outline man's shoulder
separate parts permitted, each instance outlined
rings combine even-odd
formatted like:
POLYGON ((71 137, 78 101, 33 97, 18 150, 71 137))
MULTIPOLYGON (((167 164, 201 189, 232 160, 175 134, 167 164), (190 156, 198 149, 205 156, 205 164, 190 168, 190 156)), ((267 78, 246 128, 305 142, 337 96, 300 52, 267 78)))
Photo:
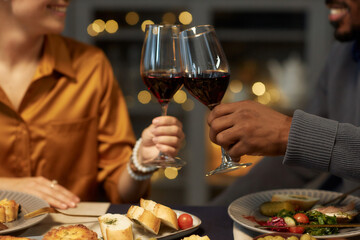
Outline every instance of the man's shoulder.
POLYGON ((336 41, 335 41, 332 46, 332 51, 335 52, 347 52, 351 51, 354 45, 355 41, 342 42, 336 41))

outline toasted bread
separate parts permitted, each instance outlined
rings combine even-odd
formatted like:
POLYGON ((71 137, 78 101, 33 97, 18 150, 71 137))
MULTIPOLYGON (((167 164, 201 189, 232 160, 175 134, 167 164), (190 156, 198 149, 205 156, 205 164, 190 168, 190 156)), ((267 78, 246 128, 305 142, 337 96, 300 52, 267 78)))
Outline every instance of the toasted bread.
POLYGON ((143 208, 138 206, 132 205, 129 209, 128 208, 127 217, 144 227, 145 229, 152 233, 156 235, 158 234, 160 228, 161 220, 157 217, 151 212, 143 208))
POLYGON ((132 223, 132 222, 129 218, 124 215, 120 214, 107 214, 100 216, 98 219, 100 226, 101 232, 104 240, 133 240, 132 223))
POLYGON ((179 228, 176 214, 171 208, 161 204, 155 202, 151 200, 141 199, 140 200, 140 206, 149 211, 153 213, 156 217, 160 218, 162 223, 171 228, 177 230, 179 230, 179 228))
POLYGON ((316 198, 303 195, 299 195, 291 194, 293 195, 285 194, 274 194, 272 197, 271 201, 276 202, 288 202, 292 203, 295 207, 295 209, 306 211, 312 208, 319 200, 319 198, 316 198))
POLYGON ((98 240, 97 233, 91 230, 85 226, 81 224, 79 224, 75 225, 61 226, 57 228, 53 228, 44 235, 43 240, 65 240, 63 239, 70 240, 72 239, 77 240, 98 240))
POLYGON ((194 234, 188 237, 183 238, 182 240, 210 240, 208 236, 206 236, 206 235, 202 237, 198 235, 194 235, 194 234))
POLYGON ((18 215, 19 208, 19 204, 17 203, 13 200, 9 200, 5 198, 0 201, 0 223, 12 222, 13 221, 17 219, 18 215))

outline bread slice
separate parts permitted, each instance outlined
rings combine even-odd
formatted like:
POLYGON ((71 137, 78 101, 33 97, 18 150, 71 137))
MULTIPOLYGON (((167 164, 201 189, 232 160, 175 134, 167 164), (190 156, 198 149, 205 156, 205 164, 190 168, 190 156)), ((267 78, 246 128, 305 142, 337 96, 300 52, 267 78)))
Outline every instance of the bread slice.
POLYGON ((18 216, 19 204, 17 203, 13 200, 9 200, 5 198, 0 201, 0 223, 4 223, 11 222, 17 220, 18 216))
POLYGON ((70 240, 77 240, 81 239, 94 240, 98 240, 98 238, 97 233, 86 227, 85 225, 81 224, 76 224, 74 225, 70 225, 57 227, 53 228, 44 235, 42 239, 45 240, 65 240, 63 239, 70 240))
POLYGON ((210 240, 208 236, 206 235, 202 237, 198 235, 194 235, 194 234, 188 237, 183 238, 182 240, 210 240))
POLYGON ((306 211, 312 208, 319 200, 319 198, 309 197, 311 196, 299 195, 279 194, 274 194, 271 201, 285 202, 289 202, 293 204, 295 207, 295 209, 306 211))
POLYGON ((162 223, 171 228, 177 230, 179 230, 178 222, 176 213, 170 208, 164 205, 155 202, 155 201, 143 199, 141 197, 140 202, 140 206, 149 211, 153 213, 156 217, 160 218, 162 223))
POLYGON ((131 205, 127 213, 127 217, 144 227, 147 230, 156 235, 158 234, 160 228, 161 220, 157 217, 151 212, 141 207, 133 205, 131 205))
POLYGON ((107 214, 100 216, 98 219, 102 235, 104 240, 133 240, 132 223, 132 222, 129 218, 124 215, 120 214, 107 214))

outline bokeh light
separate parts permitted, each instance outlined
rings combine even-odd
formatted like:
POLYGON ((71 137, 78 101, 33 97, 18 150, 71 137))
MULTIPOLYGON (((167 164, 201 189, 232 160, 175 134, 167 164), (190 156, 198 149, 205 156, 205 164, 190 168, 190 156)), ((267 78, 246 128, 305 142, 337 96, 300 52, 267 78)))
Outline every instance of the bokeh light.
POLYGON ((180 23, 182 23, 184 25, 189 25, 192 21, 193 17, 192 19, 192 15, 191 13, 187 11, 184 11, 179 14, 179 19, 180 23))
POLYGON ((138 96, 138 101, 143 104, 148 104, 151 100, 151 94, 146 90, 141 91, 139 92, 137 98, 138 96))
POLYGON ((143 21, 143 23, 141 24, 141 28, 143 32, 145 32, 146 26, 147 25, 153 24, 155 23, 151 20, 147 20, 143 21))
POLYGON ((176 20, 176 16, 175 14, 171 12, 168 12, 164 14, 162 18, 163 23, 166 24, 175 24, 176 20))
POLYGON ((180 91, 179 89, 173 97, 174 101, 179 104, 185 103, 187 99, 187 95, 186 92, 180 89, 180 91))
POLYGON ((88 25, 87 30, 88 35, 92 36, 93 37, 97 36, 98 34, 98 32, 94 30, 93 25, 92 23, 88 25))
POLYGON ((93 28, 96 32, 100 33, 104 31, 105 29, 105 27, 106 23, 101 19, 96 19, 93 23, 93 28))
POLYGON ((256 96, 260 96, 264 94, 266 92, 266 88, 264 84, 261 82, 255 82, 252 87, 252 91, 256 96))
POLYGON ((118 23, 114 20, 108 20, 105 25, 105 29, 108 33, 112 33, 110 34, 117 32, 118 28, 118 23))
POLYGON ((169 167, 165 169, 164 172, 166 178, 170 179, 174 179, 178 176, 178 172, 177 168, 171 167, 169 167))
POLYGON ((238 93, 242 91, 243 87, 243 85, 241 81, 239 80, 234 80, 230 82, 229 86, 229 90, 234 93, 238 93))
POLYGON ((270 103, 271 101, 271 97, 270 93, 267 92, 257 98, 257 100, 258 102, 263 104, 266 105, 270 103))
POLYGON ((127 24, 132 25, 132 26, 137 24, 139 21, 139 17, 138 13, 131 11, 133 12, 128 12, 125 17, 125 20, 127 24))
POLYGON ((194 101, 192 99, 188 98, 187 99, 182 105, 181 105, 183 109, 183 110, 188 111, 192 111, 194 109, 195 105, 194 101))

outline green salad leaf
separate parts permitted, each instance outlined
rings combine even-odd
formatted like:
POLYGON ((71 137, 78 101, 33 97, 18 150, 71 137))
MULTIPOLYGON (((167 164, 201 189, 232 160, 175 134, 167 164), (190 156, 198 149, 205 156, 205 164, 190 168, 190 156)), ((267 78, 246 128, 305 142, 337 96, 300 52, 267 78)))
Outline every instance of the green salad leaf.
MULTIPOLYGON (((314 210, 311 210, 306 212, 306 214, 309 218, 310 223, 308 224, 322 224, 320 225, 327 224, 337 224, 337 221, 335 216, 328 216, 318 211, 314 210)), ((335 234, 339 232, 339 229, 334 227, 328 228, 330 227, 318 227, 314 228, 308 227, 305 231, 310 234, 316 236, 328 235, 335 234)))

